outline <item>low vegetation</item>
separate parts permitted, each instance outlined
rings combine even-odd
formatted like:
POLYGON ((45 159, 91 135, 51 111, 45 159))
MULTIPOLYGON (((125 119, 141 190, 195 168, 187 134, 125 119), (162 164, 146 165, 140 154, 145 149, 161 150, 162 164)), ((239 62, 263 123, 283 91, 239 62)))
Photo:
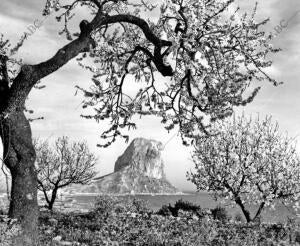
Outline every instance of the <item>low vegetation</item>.
POLYGON ((10 219, 5 215, 0 215, 0 245, 3 246, 11 246, 13 237, 17 236, 20 232, 21 231, 20 227, 16 222, 18 221, 11 219, 10 219))
MULTIPOLYGON (((157 213, 150 210, 148 204, 142 200, 125 197, 117 197, 103 196, 98 198, 94 208, 89 213, 65 213, 46 211, 42 211, 39 219, 40 245, 47 246, 70 245, 86 246, 107 245, 115 246, 119 245, 178 246, 184 245, 188 246, 209 245, 245 245, 249 246, 266 245, 299 245, 300 241, 300 226, 293 219, 284 224, 243 223, 238 216, 230 218, 224 208, 218 207, 208 210, 203 209, 199 206, 182 200, 177 201, 174 205, 163 206, 157 213)), ((0 224, 0 242, 9 241, 9 236, 16 232, 14 227, 11 227, 11 221, 2 220, 0 224), (4 234, 7 238, 4 241, 4 234)))
POLYGON ((159 209, 157 213, 158 215, 167 216, 171 216, 178 217, 180 214, 180 212, 189 212, 199 217, 200 218, 202 218, 204 215, 203 211, 202 211, 200 206, 196 205, 184 200, 180 199, 172 206, 171 204, 167 205, 163 205, 161 209, 159 209))

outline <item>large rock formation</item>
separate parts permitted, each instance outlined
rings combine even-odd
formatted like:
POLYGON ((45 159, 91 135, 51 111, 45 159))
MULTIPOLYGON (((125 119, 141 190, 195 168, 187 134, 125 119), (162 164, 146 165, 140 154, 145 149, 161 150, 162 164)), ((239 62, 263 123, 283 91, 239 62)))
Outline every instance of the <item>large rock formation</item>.
POLYGON ((102 177, 97 178, 89 185, 81 188, 77 187, 75 191, 85 193, 112 193, 116 194, 133 193, 173 193, 177 192, 177 189, 167 181, 164 169, 164 164, 161 155, 162 147, 162 143, 154 140, 149 140, 142 138, 135 138, 122 155, 116 161, 113 173, 102 177))
POLYGON ((114 172, 118 172, 124 168, 129 167, 135 172, 148 177, 152 178, 161 179, 165 179, 164 166, 163 159, 162 161, 161 155, 162 147, 163 149, 162 143, 154 140, 149 140, 142 138, 135 138, 131 143, 125 151, 117 160, 114 168, 114 172))

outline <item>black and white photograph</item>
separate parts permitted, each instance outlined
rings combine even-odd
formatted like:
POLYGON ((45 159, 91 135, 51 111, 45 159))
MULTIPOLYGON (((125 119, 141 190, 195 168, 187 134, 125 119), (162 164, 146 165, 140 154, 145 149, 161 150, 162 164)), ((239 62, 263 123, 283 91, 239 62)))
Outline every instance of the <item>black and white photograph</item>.
POLYGON ((275 246, 300 245, 300 0, 38 0, 0 0, 0 246, 275 246))

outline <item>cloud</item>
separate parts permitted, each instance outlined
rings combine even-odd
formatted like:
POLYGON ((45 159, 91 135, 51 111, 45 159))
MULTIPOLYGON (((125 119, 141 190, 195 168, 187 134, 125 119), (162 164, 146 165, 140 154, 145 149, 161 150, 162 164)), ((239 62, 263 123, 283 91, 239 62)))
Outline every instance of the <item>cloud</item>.
POLYGON ((44 7, 45 1, 25 1, 15 0, 12 0, 8 1, 1 1, 0 6, 2 14, 3 13, 11 18, 20 20, 24 22, 29 22, 34 18, 41 15, 43 7, 44 7))
POLYGON ((20 36, 15 34, 17 33, 23 33, 24 31, 27 27, 26 23, 19 19, 16 19, 7 15, 3 14, 0 14, 1 32, 2 33, 6 36, 5 37, 11 40, 12 39, 15 41, 17 41, 19 37, 22 37, 20 36))

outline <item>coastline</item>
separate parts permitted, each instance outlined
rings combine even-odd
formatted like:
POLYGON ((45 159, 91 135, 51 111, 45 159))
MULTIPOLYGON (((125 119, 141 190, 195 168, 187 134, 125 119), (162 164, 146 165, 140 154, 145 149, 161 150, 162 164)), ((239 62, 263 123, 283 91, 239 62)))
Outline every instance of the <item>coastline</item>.
POLYGON ((63 193, 62 191, 62 195, 69 196, 137 196, 135 195, 141 196, 145 195, 146 196, 168 196, 185 195, 191 195, 192 193, 181 192, 171 193, 63 193))

